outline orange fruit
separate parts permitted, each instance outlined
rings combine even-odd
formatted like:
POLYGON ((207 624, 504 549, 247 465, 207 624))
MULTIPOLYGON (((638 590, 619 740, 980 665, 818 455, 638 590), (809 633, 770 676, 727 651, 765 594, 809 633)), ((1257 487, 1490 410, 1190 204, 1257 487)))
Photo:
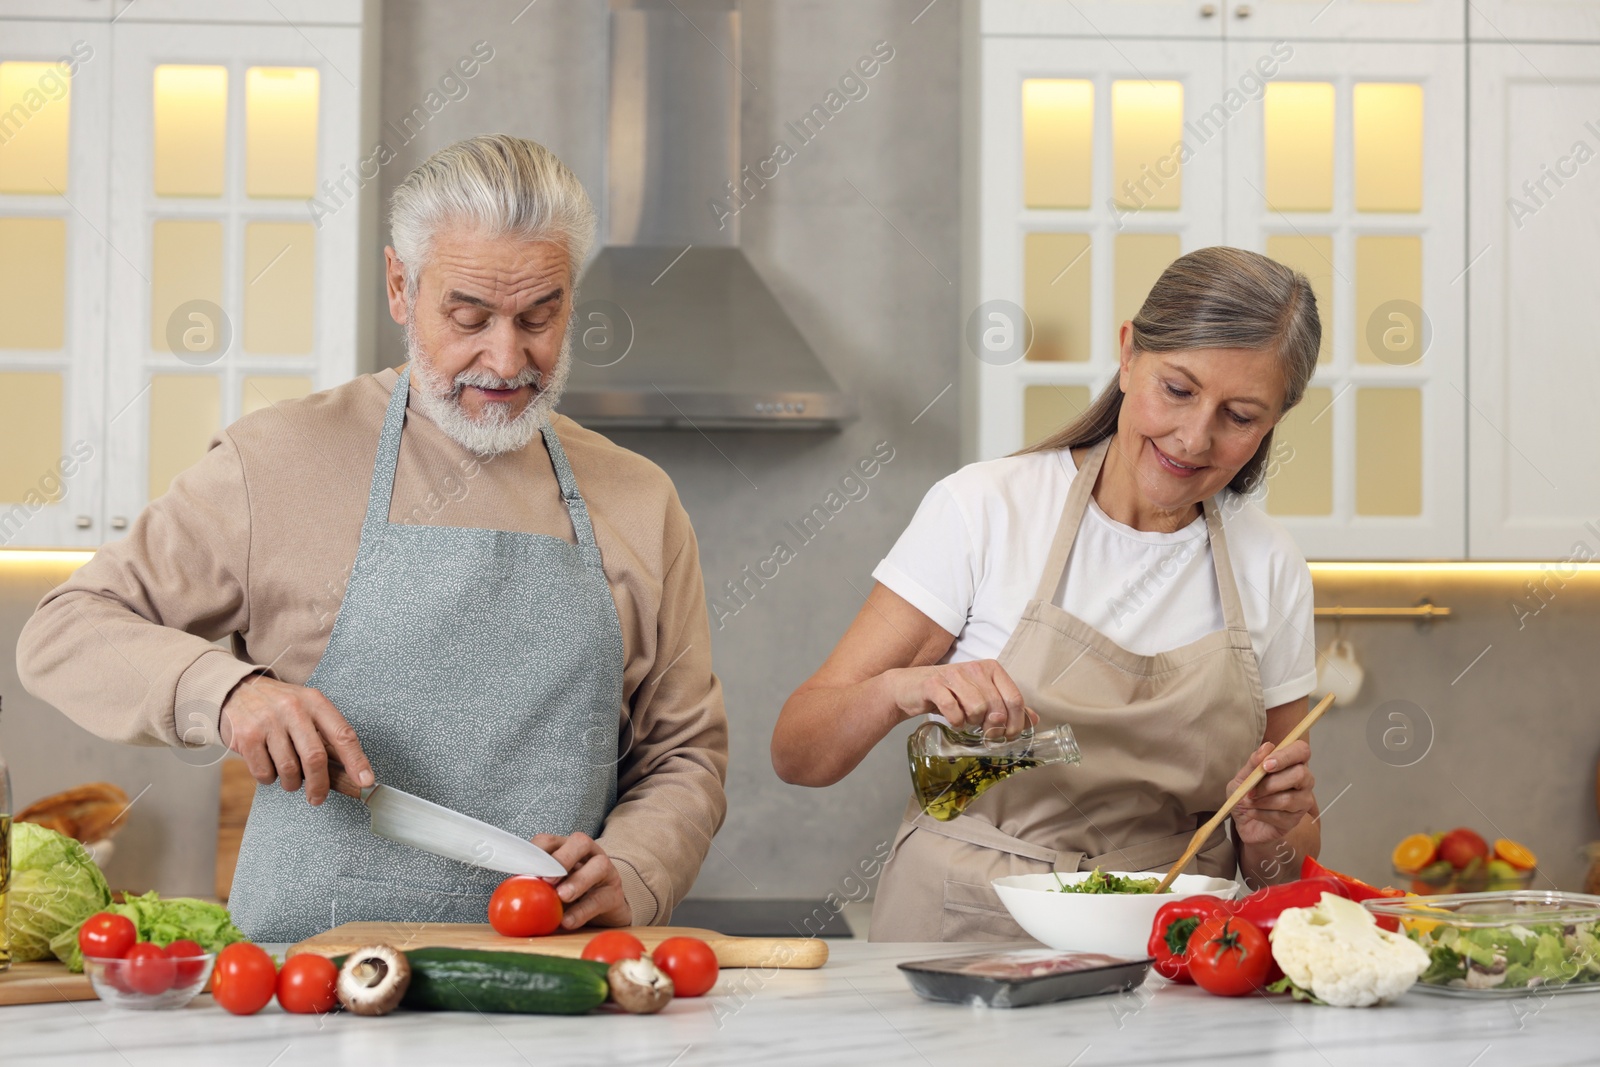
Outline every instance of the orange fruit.
POLYGON ((1409 874, 1420 870, 1434 860, 1438 851, 1437 844, 1429 834, 1417 833, 1405 837, 1395 848, 1391 857, 1394 868, 1400 872, 1409 874))
POLYGON ((1536 856, 1524 846, 1510 839, 1500 838, 1494 842, 1494 855, 1519 870, 1528 870, 1536 867, 1536 856))

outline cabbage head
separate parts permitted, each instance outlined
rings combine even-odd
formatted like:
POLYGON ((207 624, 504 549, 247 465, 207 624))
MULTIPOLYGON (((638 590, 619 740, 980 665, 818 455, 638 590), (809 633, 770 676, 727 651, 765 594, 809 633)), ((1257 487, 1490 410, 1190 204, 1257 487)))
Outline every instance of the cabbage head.
POLYGON ((83 844, 60 833, 32 823, 17 822, 11 828, 11 868, 4 918, 13 960, 20 962, 51 958, 50 940, 64 930, 73 928, 89 916, 106 908, 112 901, 107 882, 83 844))

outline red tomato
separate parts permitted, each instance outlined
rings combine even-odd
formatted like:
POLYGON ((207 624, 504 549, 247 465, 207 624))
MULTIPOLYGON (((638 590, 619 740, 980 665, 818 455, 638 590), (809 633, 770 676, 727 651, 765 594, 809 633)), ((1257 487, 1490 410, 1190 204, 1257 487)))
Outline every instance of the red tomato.
POLYGON ((192 939, 178 939, 167 945, 164 950, 167 957, 175 961, 175 985, 188 986, 197 981, 205 966, 205 961, 199 957, 205 955, 205 949, 192 939))
POLYGON ((1188 950, 1189 970, 1196 984, 1216 995, 1237 996, 1252 992, 1263 986, 1272 964, 1270 947, 1265 934, 1254 923, 1234 916, 1219 914, 1204 920, 1191 936, 1188 950))
POLYGON ((271 956, 257 946, 246 941, 226 946, 218 955, 213 972, 212 991, 215 1001, 226 1010, 237 1015, 248 1015, 257 1012, 273 998, 276 988, 276 968, 271 956))
POLYGON ((150 942, 140 942, 129 949, 122 964, 125 985, 134 992, 151 995, 163 993, 173 986, 176 972, 176 965, 161 948, 150 942))
POLYGON ((640 959, 644 954, 644 945, 637 937, 622 930, 610 930, 598 934, 588 942, 581 954, 582 959, 611 963, 621 960, 629 960, 640 959))
POLYGON ((709 991, 718 979, 719 967, 714 951, 704 942, 695 938, 681 936, 668 938, 660 943, 653 952, 653 961, 672 979, 677 997, 697 997, 709 991))
POLYGON ((125 916, 106 912, 99 912, 87 918, 79 929, 78 938, 79 946, 83 955, 95 958, 122 959, 138 940, 137 930, 133 922, 125 916))
POLYGON ((492 895, 488 907, 488 920, 495 932, 508 937, 531 937, 548 935, 559 927, 563 913, 563 905, 554 888, 538 877, 518 875, 507 879, 499 885, 492 895))
POLYGON ((312 952, 304 952, 286 959, 278 975, 276 990, 279 1003, 286 1012, 305 1014, 322 1014, 331 1011, 338 1003, 336 988, 338 969, 330 959, 312 952))

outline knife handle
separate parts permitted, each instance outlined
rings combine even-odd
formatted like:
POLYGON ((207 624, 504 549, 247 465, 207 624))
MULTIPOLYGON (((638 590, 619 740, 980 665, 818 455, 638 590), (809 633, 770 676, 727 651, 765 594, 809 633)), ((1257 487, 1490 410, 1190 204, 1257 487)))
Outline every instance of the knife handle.
POLYGON ((362 799, 362 789, 354 778, 349 774, 341 763, 330 754, 327 766, 331 790, 358 800, 362 799))

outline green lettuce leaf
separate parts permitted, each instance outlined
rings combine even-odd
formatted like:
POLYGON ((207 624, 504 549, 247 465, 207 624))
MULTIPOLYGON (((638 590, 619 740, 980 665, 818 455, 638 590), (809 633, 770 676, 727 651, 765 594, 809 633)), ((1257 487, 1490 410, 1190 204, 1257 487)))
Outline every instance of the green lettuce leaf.
POLYGON ((1265 991, 1273 993, 1289 993, 1295 1000, 1315 1004, 1323 1005, 1327 1003, 1317 996, 1313 992, 1298 985, 1286 976, 1267 986, 1265 991))
MULTIPOLYGON (((232 924, 228 911, 222 905, 189 898, 162 899, 155 891, 127 897, 122 903, 110 904, 103 910, 126 916, 134 923, 140 941, 149 941, 163 947, 175 940, 186 938, 197 942, 206 952, 215 952, 229 944, 245 940, 244 935, 232 924)), ((61 932, 51 943, 51 950, 74 972, 82 970, 82 957, 77 946, 76 925, 70 930, 61 932)))
POLYGON ((4 919, 13 959, 20 962, 50 958, 52 938, 67 930, 75 931, 84 919, 109 905, 112 897, 105 879, 83 843, 37 824, 18 822, 11 826, 11 872, 4 919))

